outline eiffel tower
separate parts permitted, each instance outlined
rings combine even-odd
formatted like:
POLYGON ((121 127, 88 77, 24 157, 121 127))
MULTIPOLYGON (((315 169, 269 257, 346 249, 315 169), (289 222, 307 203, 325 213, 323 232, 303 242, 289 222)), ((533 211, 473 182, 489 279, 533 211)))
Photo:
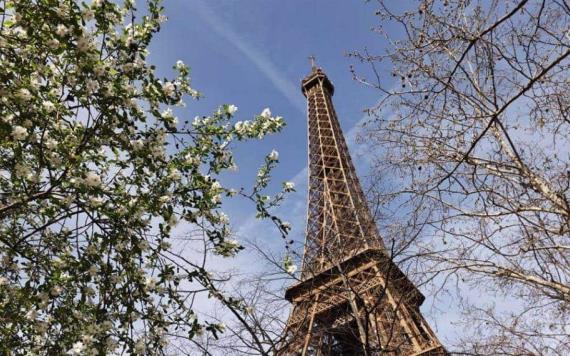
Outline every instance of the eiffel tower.
POLYGON ((286 297, 293 305, 285 330, 284 341, 276 355, 444 355, 448 354, 418 310, 425 298, 392 260, 378 233, 359 182, 331 100, 335 88, 323 71, 316 67, 312 56, 312 72, 302 80, 302 91, 307 99, 308 116, 309 166, 309 186, 306 240, 300 281, 287 289, 286 297))

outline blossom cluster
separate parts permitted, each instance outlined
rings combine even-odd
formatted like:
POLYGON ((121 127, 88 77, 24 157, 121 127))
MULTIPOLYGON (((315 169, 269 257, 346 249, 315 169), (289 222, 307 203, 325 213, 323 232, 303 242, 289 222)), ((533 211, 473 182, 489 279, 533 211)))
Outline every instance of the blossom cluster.
MULTIPOLYGON (((190 69, 180 60, 174 65, 174 78, 159 78, 147 60, 149 44, 165 19, 159 0, 148 0, 145 10, 137 11, 133 1, 94 0, 88 3, 76 1, 23 1, 3 0, 4 19, 0 25, 0 129, 0 310, 0 353, 93 355, 122 350, 131 354, 159 353, 167 343, 167 335, 177 326, 188 338, 206 330, 221 331, 221 326, 197 319, 182 285, 198 281, 206 290, 222 299, 205 268, 176 255, 171 235, 178 223, 190 224, 201 230, 214 253, 231 257, 242 248, 232 236, 228 217, 221 211, 223 198, 235 195, 235 191, 221 185, 219 174, 236 166, 230 146, 234 140, 256 139, 279 131, 284 125, 282 118, 272 116, 268 109, 249 121, 231 124, 238 106, 224 105, 210 116, 202 116, 187 124, 179 119, 185 97, 197 98, 201 95, 190 86, 190 69)), ((260 201, 266 181, 259 188, 256 182, 254 198, 260 201)))

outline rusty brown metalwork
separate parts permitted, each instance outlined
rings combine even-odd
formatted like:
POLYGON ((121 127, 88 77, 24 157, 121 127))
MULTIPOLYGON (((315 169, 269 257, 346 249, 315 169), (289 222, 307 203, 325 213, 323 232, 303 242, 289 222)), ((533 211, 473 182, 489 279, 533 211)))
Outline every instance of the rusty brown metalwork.
POLYGON ((284 341, 277 355, 446 355, 447 353, 420 313, 419 307, 425 298, 399 268, 394 264, 383 244, 365 199, 332 103, 334 87, 323 71, 314 64, 314 57, 311 57, 312 71, 302 82, 302 91, 307 99, 309 155, 309 185, 306 239, 301 277, 299 282, 288 288, 286 298, 294 304, 286 326, 284 341))

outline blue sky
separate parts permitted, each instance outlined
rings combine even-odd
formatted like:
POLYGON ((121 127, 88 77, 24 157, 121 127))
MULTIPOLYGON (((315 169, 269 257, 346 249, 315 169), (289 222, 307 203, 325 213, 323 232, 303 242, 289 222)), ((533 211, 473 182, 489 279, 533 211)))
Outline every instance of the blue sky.
MULTIPOLYGON (((310 70, 308 56, 313 54, 336 86, 335 105, 344 130, 348 131, 363 117, 362 110, 377 100, 377 93, 353 81, 349 69, 350 60, 344 55, 346 51, 366 46, 380 48, 378 37, 369 31, 375 20, 373 7, 363 2, 331 1, 264 1, 258 0, 234 1, 165 1, 168 20, 151 50, 151 58, 162 68, 168 68, 180 58, 191 67, 194 87, 206 95, 201 101, 188 103, 188 117, 211 113, 219 104, 232 103, 239 107, 238 119, 248 119, 266 107, 270 107, 273 113, 284 117, 288 123, 283 133, 238 149, 238 164, 242 172, 248 172, 257 168, 264 154, 276 149, 280 152, 281 164, 276 171, 275 181, 288 180, 306 166, 306 124, 305 101, 300 89, 300 81, 310 70)), ((245 179, 244 174, 237 174, 236 179, 245 179)))
MULTIPOLYGON (((279 214, 293 225, 292 237, 298 240, 304 239, 306 200, 307 128, 304 98, 300 89, 300 81, 310 70, 308 56, 313 55, 335 85, 334 104, 361 177, 367 173, 366 157, 359 154, 354 138, 358 122, 364 118, 363 110, 378 101, 380 93, 353 81, 349 68, 350 64, 358 64, 346 56, 347 51, 369 48, 373 53, 382 52, 384 44, 380 36, 370 30, 376 23, 374 2, 340 0, 288 1, 248 0, 180 0, 165 2, 168 19, 151 49, 151 60, 165 73, 179 58, 192 68, 192 85, 204 94, 204 98, 197 102, 189 102, 180 121, 213 112, 220 104, 236 104, 239 108, 237 120, 249 119, 266 107, 270 107, 273 113, 284 117, 288 125, 282 134, 271 136, 261 142, 254 142, 239 146, 236 155, 239 171, 227 177, 227 182, 234 186, 249 186, 264 156, 274 149, 280 152, 280 164, 274 173, 274 188, 284 181, 294 180, 299 191, 291 196, 279 214)), ((259 239, 278 249, 283 247, 277 232, 252 217, 252 209, 243 209, 243 202, 235 202, 227 205, 233 224, 243 239, 259 239)), ((439 333, 452 338, 453 330, 448 325, 450 315, 438 314, 438 326, 443 327, 439 333)))
MULTIPOLYGON (((300 80, 311 71, 308 56, 316 55, 318 65, 322 67, 336 86, 334 100, 336 110, 353 152, 358 148, 353 145, 357 124, 364 116, 363 109, 372 105, 378 100, 378 93, 355 82, 348 67, 355 62, 346 56, 347 51, 367 47, 374 51, 381 52, 383 43, 369 30, 375 23, 374 8, 371 3, 335 0, 307 1, 274 1, 258 0, 234 1, 191 0, 165 2, 168 20, 151 48, 151 59, 165 75, 179 58, 191 67, 192 85, 204 94, 205 98, 189 103, 180 121, 213 112, 220 104, 236 104, 239 108, 236 120, 249 119, 266 107, 270 107, 274 115, 283 116, 288 124, 282 133, 236 147, 236 156, 239 172, 225 176, 227 185, 236 186, 250 186, 265 155, 275 148, 280 154, 280 163, 273 176, 273 190, 280 187, 281 182, 294 180, 299 191, 290 197, 282 211, 282 217, 293 225, 292 237, 302 241, 305 221, 307 146, 306 102, 300 88, 300 80)), ((243 201, 229 201, 226 206, 234 224, 246 238, 259 238, 260 233, 274 235, 273 231, 257 224, 252 217, 252 210, 243 208, 243 201)), ((366 164, 359 164, 359 157, 354 157, 362 175, 366 172, 366 164)), ((270 241, 274 238, 280 248, 284 246, 276 235, 264 237, 270 241)))

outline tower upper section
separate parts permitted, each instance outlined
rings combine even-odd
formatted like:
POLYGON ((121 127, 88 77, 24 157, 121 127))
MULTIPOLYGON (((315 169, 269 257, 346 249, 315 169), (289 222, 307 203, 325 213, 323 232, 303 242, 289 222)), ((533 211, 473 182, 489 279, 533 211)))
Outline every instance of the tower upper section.
POLYGON ((332 97, 334 93, 334 87, 333 85, 321 68, 314 67, 311 72, 311 73, 306 76, 302 81, 301 86, 302 84, 302 91, 306 98, 307 96, 307 91, 311 89, 313 86, 318 85, 322 82, 323 83, 323 87, 327 90, 328 94, 332 97))
POLYGON ((378 248, 382 245, 359 182, 331 99, 335 88, 322 69, 313 67, 312 72, 302 80, 302 90, 307 100, 308 109, 309 173, 309 192, 307 232, 303 265, 304 277, 312 275, 349 258, 368 248, 378 248))

